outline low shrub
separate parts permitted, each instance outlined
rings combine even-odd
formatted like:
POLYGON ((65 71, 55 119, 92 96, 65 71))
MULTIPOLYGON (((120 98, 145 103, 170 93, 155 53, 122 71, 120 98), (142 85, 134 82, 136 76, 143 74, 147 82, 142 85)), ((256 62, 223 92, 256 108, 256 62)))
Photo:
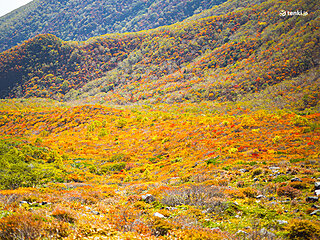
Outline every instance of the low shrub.
POLYGON ((38 239, 45 236, 43 229, 43 221, 40 217, 29 212, 23 211, 23 212, 7 216, 0 219, 0 240, 7 240, 26 239, 31 240, 38 239))
POLYGON ((299 240, 303 240, 320 239, 320 224, 318 223, 307 220, 299 220, 295 219, 287 226, 288 236, 289 239, 299 240))
POLYGON ((153 235, 158 236, 163 236, 167 235, 170 230, 174 229, 174 225, 167 220, 162 218, 156 217, 154 217, 150 219, 150 227, 152 230, 153 235))
POLYGON ((294 188, 289 185, 285 186, 283 186, 278 188, 277 191, 278 196, 282 196, 289 197, 291 199, 293 199, 302 194, 301 193, 298 189, 296 189, 294 188))
POLYGON ((290 182, 289 185, 290 186, 293 188, 298 189, 306 189, 308 187, 306 183, 304 182, 290 182))
POLYGON ((254 177, 262 174, 263 172, 264 171, 260 168, 258 168, 252 171, 252 177, 254 177))
POLYGON ((221 204, 221 198, 225 197, 225 194, 222 192, 220 187, 216 187, 203 185, 192 185, 189 187, 187 187, 176 189, 167 190, 161 199, 161 203, 165 205, 172 206, 185 205, 189 205, 201 207, 213 207, 221 204))
POLYGON ((62 221, 70 223, 75 223, 77 220, 75 213, 74 213, 69 209, 67 209, 62 207, 58 207, 53 211, 52 216, 55 218, 62 221))
POLYGON ((245 188, 244 188, 241 190, 246 197, 250 198, 254 198, 258 195, 258 191, 256 189, 249 187, 245 188))

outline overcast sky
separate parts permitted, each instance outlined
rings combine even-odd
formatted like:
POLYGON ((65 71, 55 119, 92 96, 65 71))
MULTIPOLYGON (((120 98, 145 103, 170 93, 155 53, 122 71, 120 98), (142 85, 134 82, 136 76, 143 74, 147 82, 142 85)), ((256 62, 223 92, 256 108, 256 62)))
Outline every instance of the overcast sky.
POLYGON ((28 3, 29 2, 33 1, 31 0, 0 0, 0 17, 28 3))

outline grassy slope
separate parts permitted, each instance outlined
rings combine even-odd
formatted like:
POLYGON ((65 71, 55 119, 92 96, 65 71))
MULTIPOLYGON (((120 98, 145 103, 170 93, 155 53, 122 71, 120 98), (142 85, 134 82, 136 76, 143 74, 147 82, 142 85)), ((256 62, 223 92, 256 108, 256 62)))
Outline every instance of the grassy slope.
MULTIPOLYGON (((183 103, 176 105, 158 105, 127 108, 118 108, 95 105, 63 106, 59 103, 42 101, 38 99, 28 100, 2 100, 0 132, 4 139, 19 139, 43 149, 48 149, 56 153, 56 163, 61 183, 40 184, 38 188, 33 188, 1 191, 2 213, 10 212, 17 208, 16 202, 22 200, 37 202, 48 201, 53 205, 40 207, 36 205, 17 207, 23 216, 29 213, 23 209, 33 209, 33 216, 46 216, 48 226, 40 225, 36 227, 48 235, 49 228, 59 232, 68 232, 69 238, 73 235, 80 239, 108 236, 121 239, 129 236, 153 238, 170 235, 182 239, 197 237, 211 239, 235 238, 238 230, 244 230, 250 234, 261 234, 260 229, 265 228, 281 237, 286 233, 292 233, 287 225, 296 226, 294 219, 308 220, 306 230, 317 223, 317 217, 308 215, 314 210, 311 203, 306 202, 305 198, 312 195, 314 180, 319 176, 319 113, 301 116, 284 109, 272 112, 257 108, 247 103, 183 103), (148 192, 156 197, 156 202, 146 204, 140 197, 148 192), (285 186, 294 187, 282 197, 278 189, 285 186), (157 211, 168 218, 162 219, 152 216, 157 211), (302 179, 301 183, 291 183, 290 179, 296 177, 302 179), (260 201, 255 199, 260 194, 264 195, 264 200, 260 201), (63 165, 59 164, 59 156, 63 156, 63 165), (289 222, 283 225, 277 220, 284 220, 289 222), (15 196, 15 201, 9 201, 10 196, 15 196), (96 216, 94 210, 103 215, 96 216), (280 167, 276 171, 270 167, 280 167), (216 226, 219 230, 211 230, 216 226), (192 194, 192 199, 186 196, 192 194), (285 200, 292 196, 292 200, 285 200), (252 224, 252 220, 259 224, 252 224)), ((7 226, 9 217, 5 217, 3 226, 7 226)))

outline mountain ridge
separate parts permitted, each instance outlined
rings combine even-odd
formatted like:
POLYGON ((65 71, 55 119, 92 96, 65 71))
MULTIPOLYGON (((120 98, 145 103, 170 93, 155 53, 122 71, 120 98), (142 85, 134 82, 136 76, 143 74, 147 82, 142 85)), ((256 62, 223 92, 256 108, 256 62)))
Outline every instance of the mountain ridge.
POLYGON ((72 0, 52 1, 35 0, 30 3, 0 18, 0 52, 7 49, 39 34, 49 33, 55 35, 64 40, 86 40, 91 37, 108 33, 119 32, 137 31, 154 28, 158 26, 167 25, 184 19, 193 15, 195 11, 199 11, 207 9, 226 1, 227 0, 207 0, 203 1, 195 0, 174 1, 156 0, 123 0, 119 1, 111 0, 103 0, 95 1, 91 0, 77 1, 72 0))
MULTIPOLYGON (((280 2, 266 1, 259 4, 223 15, 207 17, 196 20, 189 20, 156 29, 132 33, 106 35, 92 38, 83 42, 65 42, 52 35, 40 35, 11 50, 1 54, 0 67, 0 78, 6 80, 1 82, 12 82, 11 87, 18 83, 18 88, 11 90, 11 97, 48 97, 64 100, 74 100, 78 98, 95 98, 103 101, 124 104, 142 101, 156 102, 165 100, 171 102, 188 100, 197 101, 202 99, 211 100, 235 100, 239 96, 260 90, 289 78, 295 77, 318 64, 319 26, 317 19, 318 6, 304 1, 310 13, 308 16, 279 17, 279 10, 286 6, 293 9, 297 1, 290 1, 290 5, 280 2), (298 41, 301 47, 297 48, 298 41)), ((222 7, 228 7, 228 1, 222 7)))

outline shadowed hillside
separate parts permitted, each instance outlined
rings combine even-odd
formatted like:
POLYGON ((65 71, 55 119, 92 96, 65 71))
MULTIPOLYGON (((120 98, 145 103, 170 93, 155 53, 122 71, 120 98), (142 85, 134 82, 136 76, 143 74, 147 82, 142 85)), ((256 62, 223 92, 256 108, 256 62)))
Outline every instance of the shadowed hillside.
POLYGON ((64 40, 86 40, 91 37, 114 32, 131 32, 154 28, 159 26, 168 25, 183 20, 188 17, 226 1, 227 0, 185 0, 181 1, 175 0, 168 1, 164 0, 101 0, 97 1, 93 0, 52 0, 48 1, 40 0, 35 0, 30 3, 0 18, 0 51, 8 49, 38 34, 50 33, 55 35, 64 40))

